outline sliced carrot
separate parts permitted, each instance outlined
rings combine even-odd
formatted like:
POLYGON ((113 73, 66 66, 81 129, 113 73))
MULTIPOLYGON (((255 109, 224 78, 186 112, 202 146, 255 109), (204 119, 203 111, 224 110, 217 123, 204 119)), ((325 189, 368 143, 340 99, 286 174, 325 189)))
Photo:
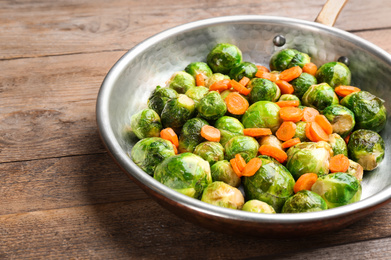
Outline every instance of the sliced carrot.
POLYGON ((230 85, 229 87, 230 80, 228 79, 223 79, 225 80, 221 80, 216 82, 212 84, 209 88, 210 91, 217 91, 221 92, 230 88, 230 85))
POLYGON ((350 133, 348 136, 344 138, 346 144, 348 144, 350 137, 350 133))
POLYGON ((174 151, 175 154, 177 155, 178 154, 178 150, 176 146, 173 144, 172 144, 174 151))
POLYGON ((246 162, 240 154, 236 154, 235 157, 236 163, 240 171, 241 172, 242 172, 246 165, 246 162))
POLYGON ((249 104, 247 100, 237 92, 232 92, 224 100, 227 106, 227 110, 232 114, 237 115, 241 115, 245 113, 249 106, 249 104))
POLYGON ((250 79, 246 77, 244 77, 238 82, 242 85, 245 86, 249 83, 250 79))
POLYGON ((272 133, 272 131, 268 128, 247 128, 243 130, 243 134, 246 136, 257 137, 271 135, 272 133))
POLYGON ((215 142, 219 142, 220 140, 220 132, 218 129, 208 125, 204 125, 201 129, 201 136, 207 140, 210 141, 215 142))
POLYGON ((301 75, 302 71, 301 67, 297 66, 290 68, 285 70, 280 73, 279 79, 282 80, 288 81, 288 82, 293 80, 301 75))
POLYGON ((286 161, 288 156, 287 155, 283 150, 271 145, 263 145, 259 148, 259 152, 263 155, 266 155, 272 157, 278 161, 278 162, 283 163, 286 161))
POLYGON ((235 158, 234 158, 230 160, 230 163, 232 168, 238 177, 242 177, 242 174, 238 167, 237 163, 235 158))
POLYGON ((297 100, 289 100, 285 101, 279 101, 275 103, 281 108, 282 107, 298 107, 300 104, 301 103, 297 100))
POLYGON ((255 76, 259 78, 263 78, 274 82, 277 81, 278 78, 276 74, 274 74, 264 71, 258 70, 255 76))
POLYGON ((259 71, 270 72, 268 68, 264 66, 260 65, 256 65, 256 66, 258 70, 259 71))
POLYGON ((315 121, 315 117, 320 114, 319 113, 316 109, 310 107, 305 107, 303 110, 303 116, 302 121, 307 122, 311 122, 315 121))
POLYGON ((287 141, 291 139, 292 139, 295 134, 296 130, 296 124, 290 121, 284 121, 276 132, 276 136, 279 140, 283 141, 287 141))
POLYGON ((252 176, 259 170, 262 165, 262 161, 261 159, 256 157, 257 158, 252 158, 246 165, 242 171, 242 176, 244 176, 248 177, 252 176))
POLYGON ((311 134, 310 129, 312 122, 307 122, 305 128, 305 132, 306 136, 310 141, 315 142, 316 142, 315 138, 313 138, 311 134))
POLYGON ((230 83, 229 83, 231 87, 232 87, 241 94, 246 95, 248 95, 249 94, 251 90, 247 88, 235 80, 231 80, 230 83))
POLYGON ((313 138, 314 140, 318 142, 319 141, 327 141, 329 140, 329 136, 328 135, 322 128, 319 124, 315 122, 311 122, 309 130, 310 130, 310 134, 313 138))
POLYGON ((318 68, 317 67, 314 63, 310 62, 304 65, 302 71, 303 69, 303 72, 310 74, 314 76, 315 76, 316 72, 318 68))
POLYGON ((311 188, 318 178, 317 174, 313 173, 306 173, 302 175, 301 175, 296 182, 293 188, 294 192, 296 193, 302 190, 311 190, 311 188))
POLYGON ((292 85, 288 82, 284 80, 282 80, 280 79, 275 82, 280 89, 282 94, 290 94, 294 93, 294 89, 292 85))
POLYGON ((352 93, 358 92, 362 90, 361 89, 353 86, 349 86, 341 85, 335 88, 335 92, 338 96, 343 97, 344 97, 352 93))
POLYGON ((319 124, 326 133, 327 134, 329 135, 333 133, 333 128, 331 124, 328 120, 324 115, 317 115, 315 118, 315 122, 319 124))
POLYGON ((300 121, 303 117, 304 113, 300 108, 296 107, 282 107, 279 112, 280 114, 280 118, 285 121, 289 121, 296 122, 300 121))
POLYGON ((329 168, 330 172, 334 173, 335 172, 345 172, 348 170, 350 163, 348 157, 342 154, 338 154, 340 155, 333 156, 330 160, 329 164, 329 168))
POLYGON ((171 128, 166 128, 160 131, 160 137, 171 142, 174 146, 178 147, 179 145, 178 137, 174 130, 171 128))
POLYGON ((282 148, 286 149, 287 148, 291 147, 297 144, 301 143, 300 138, 294 138, 292 139, 291 139, 283 143, 282 144, 282 148))
POLYGON ((203 74, 197 74, 195 79, 196 81, 196 86, 205 86, 205 80, 203 74))

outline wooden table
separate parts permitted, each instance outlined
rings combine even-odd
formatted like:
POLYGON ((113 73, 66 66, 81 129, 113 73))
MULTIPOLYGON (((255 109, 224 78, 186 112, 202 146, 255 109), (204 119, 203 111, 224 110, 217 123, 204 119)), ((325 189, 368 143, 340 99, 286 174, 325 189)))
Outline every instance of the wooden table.
MULTIPOLYGON (((338 232, 305 238, 276 240, 224 235, 206 230, 180 219, 154 202, 117 167, 105 150, 98 135, 95 119, 95 102, 100 85, 111 66, 128 50, 144 39, 165 29, 191 21, 225 15, 252 14, 285 16, 313 21, 326 0, 307 1, 239 0, 214 1, 174 0, 124 1, 85 0, 25 1, 0 1, 0 253, 0 259, 42 258, 89 259, 109 259, 150 258, 154 259, 177 258, 195 259, 202 258, 218 259, 243 258, 286 259, 390 259, 391 247, 391 205, 385 206, 366 218, 338 232)), ((351 0, 342 12, 335 26, 364 38, 391 53, 391 3, 387 0, 351 0)))

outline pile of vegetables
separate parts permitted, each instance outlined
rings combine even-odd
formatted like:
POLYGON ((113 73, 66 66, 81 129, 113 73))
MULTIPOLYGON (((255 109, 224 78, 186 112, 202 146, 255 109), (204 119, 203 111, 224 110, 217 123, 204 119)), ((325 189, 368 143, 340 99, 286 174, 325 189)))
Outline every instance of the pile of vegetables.
POLYGON ((329 62, 319 67, 312 63, 309 55, 293 49, 284 49, 271 56, 269 67, 242 61, 242 54, 237 46, 225 43, 215 45, 206 58, 206 62, 192 62, 182 71, 174 73, 164 87, 157 86, 148 100, 148 108, 131 116, 131 129, 140 140, 133 147, 130 156, 137 165, 153 178, 178 192, 211 204, 223 207, 261 213, 293 213, 318 211, 346 205, 360 200, 362 190, 361 183, 364 172, 374 170, 384 158, 384 141, 378 133, 385 127, 387 115, 383 100, 368 92, 351 85, 351 72, 345 64, 338 62, 329 62))

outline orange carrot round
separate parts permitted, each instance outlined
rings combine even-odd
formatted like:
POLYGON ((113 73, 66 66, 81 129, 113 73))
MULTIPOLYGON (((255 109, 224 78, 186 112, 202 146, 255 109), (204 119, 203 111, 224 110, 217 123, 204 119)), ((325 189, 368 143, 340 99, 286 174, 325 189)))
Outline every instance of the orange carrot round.
POLYGON ((241 85, 245 86, 249 83, 250 79, 244 76, 239 82, 241 85))
POLYGON ((173 144, 172 144, 174 151, 175 154, 177 155, 178 154, 178 150, 176 146, 173 144))
POLYGON ((219 142, 220 140, 220 131, 216 128, 208 125, 204 125, 201 129, 201 136, 207 140, 210 141, 215 142, 219 142))
POLYGON ((319 113, 316 109, 310 107, 305 107, 303 110, 303 116, 302 121, 309 122, 311 122, 315 121, 315 117, 320 114, 319 113))
POLYGON ((279 112, 281 120, 288 121, 296 122, 300 121, 303 117, 304 113, 303 110, 302 110, 297 107, 282 107, 279 112))
POLYGON ((278 162, 283 163, 286 161, 288 156, 287 155, 284 151, 274 146, 270 145, 263 145, 259 148, 259 152, 263 155, 266 155, 271 157, 277 160, 278 162))
POLYGON ((171 128, 166 128, 162 130, 161 129, 160 136, 161 138, 170 141, 174 146, 178 147, 179 145, 178 137, 174 130, 171 128))
POLYGON ((240 154, 236 154, 235 156, 236 164, 237 165, 239 170, 242 172, 246 165, 246 162, 240 154))
POLYGON ((361 89, 353 86, 349 86, 341 85, 335 88, 335 92, 338 96, 343 97, 344 97, 352 93, 358 92, 362 90, 361 89))
POLYGON ((262 161, 261 159, 256 157, 257 158, 252 158, 246 165, 242 171, 242 176, 246 176, 248 177, 252 176, 259 170, 262 165, 262 161))
POLYGON ((195 79, 196 81, 196 86, 205 86, 205 80, 203 74, 197 74, 195 79))
POLYGON ((348 157, 342 154, 338 154, 340 155, 333 156, 330 160, 329 164, 329 168, 330 172, 334 173, 335 172, 345 172, 348 170, 350 163, 348 157))
POLYGON ((232 114, 237 115, 241 115, 245 113, 249 106, 249 104, 247 100, 242 96, 238 93, 234 92, 232 92, 224 100, 227 106, 227 110, 232 114))
POLYGON ((292 139, 291 139, 283 143, 282 144, 282 148, 286 149, 287 148, 291 147, 297 144, 301 143, 300 138, 294 138, 292 139))
POLYGON ((258 70, 255 76, 259 78, 263 78, 274 82, 277 81, 277 75, 264 71, 258 70))
POLYGON ((314 76, 315 76, 316 72, 318 68, 317 67, 314 63, 310 62, 304 65, 302 71, 303 69, 303 72, 310 74, 314 76))
POLYGON ((236 158, 234 158, 230 160, 230 163, 232 168, 238 177, 242 177, 242 174, 238 167, 237 163, 235 159, 236 158))
POLYGON ((243 134, 247 136, 256 137, 264 136, 273 134, 269 128, 247 128, 243 130, 243 134))
POLYGON ((302 190, 311 190, 312 185, 315 183, 318 178, 317 174, 313 173, 306 173, 302 175, 301 175, 296 182, 293 189, 295 193, 296 193, 302 190))
POLYGON ((296 124, 290 121, 284 121, 276 132, 276 136, 279 140, 283 141, 287 141, 291 139, 292 139, 295 134, 296 130, 296 124))
POLYGON ((350 133, 348 136, 344 138, 346 144, 348 144, 350 137, 350 133))
POLYGON ((328 141, 329 139, 329 137, 319 124, 315 122, 311 122, 310 127, 310 133, 313 138, 317 141, 328 141))
POLYGON ((260 65, 256 65, 256 66, 258 70, 259 71, 270 72, 268 68, 264 66, 260 65))
POLYGON ((307 122, 305 128, 305 132, 306 136, 310 141, 315 142, 316 142, 315 138, 312 137, 310 130, 312 122, 307 122))
POLYGON ((275 82, 280 89, 281 90, 281 94, 290 94, 294 93, 294 89, 292 85, 288 82, 284 80, 282 80, 280 79, 275 82))
POLYGON ((240 83, 235 80, 231 80, 230 82, 230 86, 232 87, 241 94, 246 95, 248 95, 250 93, 250 89, 249 89, 242 85, 240 83))
POLYGON ((317 115, 315 118, 315 122, 319 124, 326 133, 327 134, 329 135, 333 133, 333 128, 331 124, 328 120, 324 115, 317 115))
POLYGON ((301 103, 297 100, 288 100, 290 101, 286 100, 288 101, 279 101, 275 103, 281 108, 282 107, 298 107, 300 104, 301 103))
POLYGON ((288 82, 293 80, 301 75, 302 71, 301 67, 297 66, 290 68, 285 70, 281 72, 279 78, 280 80, 284 80, 288 82))
POLYGON ((230 80, 228 79, 223 79, 225 80, 221 80, 216 82, 212 84, 209 88, 210 91, 217 91, 221 92, 230 88, 230 85, 229 87, 230 80))

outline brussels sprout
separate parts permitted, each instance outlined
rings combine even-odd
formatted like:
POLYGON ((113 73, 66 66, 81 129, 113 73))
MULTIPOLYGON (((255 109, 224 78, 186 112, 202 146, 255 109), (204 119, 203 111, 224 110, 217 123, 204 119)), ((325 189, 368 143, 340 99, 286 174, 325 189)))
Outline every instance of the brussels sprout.
POLYGON ((218 119, 215 123, 214 127, 220 130, 220 136, 221 134, 220 142, 223 146, 233 137, 239 135, 243 135, 243 131, 244 127, 243 126, 239 120, 235 118, 227 116, 223 116, 218 119))
POLYGON ((330 144, 334 154, 334 156, 341 154, 348 156, 348 152, 346 143, 344 139, 339 135, 335 133, 329 135, 329 139, 328 143, 330 144))
POLYGON ((339 105, 333 105, 326 107, 323 111, 324 116, 325 116, 332 125, 333 129, 333 132, 338 134, 340 135, 344 138, 349 135, 349 134, 353 129, 355 125, 355 117, 352 111, 347 108, 347 107, 339 105))
POLYGON ((243 62, 239 64, 231 69, 229 73, 229 77, 234 80, 239 81, 244 77, 246 77, 250 79, 254 78, 256 73, 257 73, 258 69, 255 64, 248 62, 243 62))
POLYGON ((225 158, 226 160, 230 160, 234 158, 236 154, 240 154, 247 163, 250 159, 251 159, 257 156, 259 145, 257 141, 252 137, 246 136, 233 136, 225 145, 225 158))
POLYGON ((176 93, 183 94, 190 88, 195 86, 195 80, 193 76, 188 73, 184 71, 181 71, 174 73, 165 86, 173 89, 178 92, 176 93))
POLYGON ((244 198, 242 194, 238 189, 227 184, 223 182, 218 181, 210 184, 204 189, 201 199, 201 201, 217 206, 233 209, 241 209, 244 203, 244 198))
POLYGON ((342 85, 350 85, 351 81, 351 74, 350 70, 345 64, 338 62, 328 62, 330 63, 323 64, 317 71, 315 77, 316 77, 318 82, 321 83, 328 83, 334 90, 337 86, 342 85))
POLYGON ((131 128, 135 135, 140 139, 146 138, 149 137, 159 137, 160 135, 160 131, 162 130, 162 126, 161 121, 159 116, 154 110, 150 109, 145 109, 135 114, 131 117, 131 128))
POLYGON ((296 123, 296 129, 295 134, 293 138, 299 138, 301 142, 309 141, 308 140, 305 132, 306 122, 300 121, 296 123))
POLYGON ((187 90, 185 94, 193 100, 195 104, 195 106, 197 106, 200 100, 207 94, 208 94, 209 90, 208 88, 201 86, 195 86, 197 87, 192 87, 188 90, 187 90))
POLYGON ((276 213, 273 207, 266 203, 262 201, 254 199, 255 200, 250 200, 245 203, 242 208, 243 211, 245 211, 259 213, 275 214, 276 213))
POLYGON ((190 98, 183 94, 179 94, 177 98, 174 98, 168 101, 164 107, 161 116, 162 123, 164 127, 169 127, 173 128, 177 133, 183 125, 184 125, 186 121, 192 117, 195 109, 194 101, 190 98))
POLYGON ((356 129, 368 129, 377 132, 379 132, 385 127, 387 118, 387 112, 385 106, 383 105, 384 101, 368 92, 364 91, 353 93, 347 96, 341 100, 341 104, 349 109, 354 113, 355 117, 356 125, 356 129))
POLYGON ((262 136, 259 140, 259 144, 260 146, 265 145, 270 145, 280 149, 283 150, 282 145, 282 143, 276 136, 272 135, 268 135, 266 136, 262 136))
POLYGON ((290 94, 283 94, 283 96, 282 94, 278 100, 279 101, 299 101, 299 105, 301 105, 301 101, 300 100, 296 95, 290 94))
POLYGON ((349 159, 349 167, 346 173, 347 173, 354 176, 361 182, 363 178, 364 169, 363 168, 360 164, 357 163, 352 160, 349 159))
POLYGON ((221 160, 212 165, 210 169, 211 169, 212 180, 215 182, 217 181, 221 181, 226 183, 234 187, 239 187, 241 180, 232 168, 230 162, 226 160, 221 160))
POLYGON ((306 54, 294 49, 285 49, 276 53, 271 57, 270 64, 270 69, 273 70, 283 71, 284 70, 292 67, 299 66, 302 68, 305 64, 310 62, 310 57, 306 54))
POLYGON ((211 91, 201 99, 197 106, 197 110, 200 116, 208 120, 216 120, 224 115, 227 111, 227 107, 224 101, 221 97, 219 93, 216 91, 211 91))
POLYGON ((156 167, 154 174, 154 179, 155 179, 168 187, 190 197, 199 198, 204 190, 212 181, 209 163, 204 160, 200 157, 191 153, 185 153, 166 158, 163 162, 156 167))
POLYGON ((194 77, 194 80, 198 74, 202 74, 205 81, 210 77, 211 77, 213 73, 209 66, 206 63, 202 62, 192 62, 194 63, 190 63, 185 69, 185 73, 186 72, 194 77))
POLYGON ((359 201, 361 197, 362 189, 361 185, 357 178, 352 175, 345 173, 338 172, 331 174, 320 176, 317 180, 313 185, 311 189, 314 192, 320 195, 325 201, 329 209, 345 205, 359 201))
POLYGON ((349 158, 358 163, 366 170, 370 171, 378 167, 384 158, 385 150, 385 145, 383 140, 380 135, 373 131, 364 129, 360 129, 352 133, 349 139, 348 146, 348 150, 349 158))
POLYGON ((321 111, 327 107, 331 105, 339 104, 339 100, 336 94, 332 88, 326 83, 320 83, 322 84, 314 85, 310 86, 306 92, 304 94, 302 98, 303 105, 315 108, 321 111))
POLYGON ((219 73, 214 73, 211 77, 210 76, 206 82, 205 86, 208 88, 216 82, 226 79, 230 80, 229 76, 219 73))
POLYGON ((314 192, 307 190, 301 190, 291 197, 287 199, 282 209, 282 213, 295 213, 312 212, 325 210, 327 209, 327 205, 325 201, 321 196, 314 192))
POLYGON ((251 200, 256 199, 267 203, 273 207, 276 212, 280 212, 282 207, 287 199, 293 194, 293 187, 295 182, 292 176, 286 168, 282 165, 275 161, 262 156, 261 155, 262 165, 260 168, 253 176, 249 177, 243 177, 243 185, 247 200, 251 200))
POLYGON ((280 107, 276 104, 272 102, 266 101, 258 101, 250 106, 243 116, 242 119, 242 123, 245 128, 270 128, 273 133, 277 131, 281 124, 282 120, 279 115, 280 107))
POLYGON ((329 143, 322 141, 317 142, 306 142, 300 143, 288 149, 287 153, 288 157, 286 166, 292 175, 296 180, 302 175, 306 173, 315 173, 319 176, 324 174, 328 174, 329 170, 329 160, 333 155, 333 151, 329 143))
POLYGON ((158 115, 161 115, 161 113, 167 101, 178 96, 178 93, 174 90, 170 88, 163 88, 159 86, 157 86, 155 90, 154 90, 149 98, 148 102, 148 106, 151 110, 152 109, 158 113, 158 115))
POLYGON ((294 90, 294 94, 301 98, 311 85, 316 85, 318 82, 314 76, 310 74, 306 73, 302 73, 299 77, 291 81, 290 84, 293 86, 294 90))
POLYGON ((209 162, 210 165, 212 165, 218 161, 219 161, 224 159, 224 149, 222 145, 220 143, 216 142, 211 142, 207 141, 209 142, 203 142, 196 146, 196 147, 193 153, 199 156, 205 160, 209 162))
POLYGON ((254 103, 258 101, 270 101, 274 102, 278 100, 281 94, 280 88, 273 82, 269 80, 261 78, 253 78, 248 84, 247 86, 251 91, 249 95, 250 103, 254 103))
POLYGON ((136 165, 137 165, 149 175, 153 175, 156 167, 159 164, 166 158, 173 156, 175 156, 174 148, 171 142, 158 137, 152 137, 148 138, 145 138, 137 142, 133 147, 131 151, 131 158, 136 165))
POLYGON ((214 73, 219 73, 228 74, 231 69, 236 66, 242 62, 242 54, 238 47, 234 45, 226 43, 220 43, 215 46, 207 56, 207 63, 214 73))
POLYGON ((204 139, 201 135, 201 129, 204 125, 208 125, 208 122, 203 119, 199 118, 193 118, 189 120, 184 124, 179 137, 179 143, 178 150, 180 153, 189 152, 193 152, 196 146, 204 140, 204 139))

